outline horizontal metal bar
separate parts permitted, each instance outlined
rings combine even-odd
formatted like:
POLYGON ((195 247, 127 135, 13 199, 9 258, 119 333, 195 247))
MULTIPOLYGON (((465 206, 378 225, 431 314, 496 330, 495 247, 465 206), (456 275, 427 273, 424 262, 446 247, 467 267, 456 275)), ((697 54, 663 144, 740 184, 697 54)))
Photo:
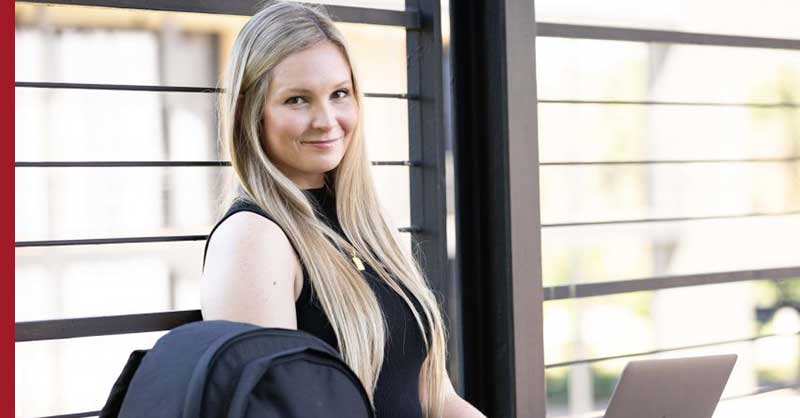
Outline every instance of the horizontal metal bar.
POLYGON ((82 245, 128 244, 135 243, 179 242, 182 241, 201 241, 206 239, 208 235, 183 235, 179 236, 164 236, 142 237, 109 238, 91 239, 57 240, 15 241, 15 248, 36 247, 65 246, 82 245))
POLYGON ((202 320, 202 316, 200 310, 185 310, 181 311, 160 312, 125 315, 78 318, 21 322, 15 324, 15 342, 24 342, 85 337, 115 335, 169 330, 184 324, 202 320))
POLYGON ((674 288, 756 280, 779 280, 800 278, 800 266, 768 269, 748 270, 668 276, 615 281, 552 286, 543 288, 545 301, 615 295, 623 293, 660 290, 674 288))
POLYGON ((642 160, 620 161, 564 161, 540 162, 539 166, 572 166, 595 165, 645 165, 668 164, 703 164, 720 163, 724 164, 739 163, 791 163, 800 161, 800 155, 795 157, 777 158, 765 158, 735 159, 710 159, 688 160, 642 160))
POLYGON ((664 353, 725 345, 737 343, 752 342, 763 339, 777 337, 793 337, 800 336, 800 332, 792 334, 768 334, 755 336, 747 338, 721 341, 685 346, 653 350, 642 352, 611 356, 600 357, 562 362, 545 365, 546 369, 572 366, 582 364, 588 364, 606 361, 626 358, 639 357, 664 353))
POLYGON ((38 417, 41 418, 77 418, 94 417, 99 416, 99 415, 101 411, 90 411, 88 412, 76 413, 70 414, 58 415, 54 415, 43 417, 38 417))
MULTIPOLYGON (((190 1, 182 0, 24 0, 25 3, 51 4, 75 6, 92 6, 159 11, 201 13, 250 16, 256 13, 259 2, 251 0, 194 0, 190 1)), ((335 21, 347 23, 359 23, 376 25, 397 26, 415 30, 420 29, 421 25, 419 13, 415 11, 402 11, 331 5, 323 5, 335 21)))
MULTIPOLYGON (((55 240, 15 241, 15 248, 38 247, 65 246, 88 245, 124 244, 143 243, 173 242, 194 241, 202 241, 207 239, 207 235, 181 235, 177 236, 162 236, 140 237, 107 238, 89 239, 55 240)), ((413 226, 401 227, 397 230, 402 233, 421 233, 423 229, 413 226)))
POLYGON ((419 100, 419 95, 414 94, 396 93, 364 93, 365 97, 370 98, 386 98, 407 100, 411 101, 415 101, 419 100))
POLYGON ((161 92, 180 93, 217 93, 221 91, 219 88, 205 87, 175 86, 137 85, 105 84, 75 83, 51 82, 37 82, 15 81, 15 88, 22 88, 62 89, 96 90, 131 91, 161 92))
POLYGON ((800 107, 800 103, 757 103, 713 102, 682 102, 660 101, 634 101, 612 100, 566 100, 544 99, 539 99, 538 104, 575 104, 608 105, 633 105, 656 106, 700 106, 723 107, 785 108, 796 108, 800 107))
MULTIPOLYGON (((173 93, 217 93, 225 91, 223 89, 212 87, 174 86, 140 85, 100 84, 78 83, 52 82, 37 82, 15 81, 15 87, 20 88, 66 89, 91 90, 130 91, 164 92, 173 93)), ((419 100, 418 95, 411 95, 403 93, 365 93, 364 96, 368 98, 387 98, 409 100, 419 100)))
MULTIPOLYGON (((126 167, 226 167, 231 166, 231 161, 58 161, 42 162, 23 161, 19 162, 15 162, 15 168, 64 168, 68 167, 93 168, 126 167)), ((417 167, 422 165, 421 162, 415 161, 399 160, 401 161, 371 161, 372 166, 404 166, 417 167)))
POLYGON ((790 389, 800 389, 800 381, 796 381, 798 382, 781 385, 777 385, 763 386, 758 388, 752 392, 745 394, 739 395, 735 395, 727 397, 720 399, 720 401, 726 401, 744 398, 751 397, 771 392, 790 389))
POLYGON ((550 223, 541 225, 542 228, 573 227, 580 226, 592 226, 605 225, 628 224, 650 223, 665 222, 676 222, 706 220, 743 218, 758 217, 789 216, 800 214, 800 210, 794 211, 768 213, 756 213, 729 215, 703 216, 691 217, 655 218, 630 219, 607 221, 582 222, 562 223, 550 223))
POLYGON ((422 167, 423 163, 420 161, 411 161, 405 160, 407 161, 372 161, 372 166, 399 166, 418 167, 422 167))
POLYGON ((84 168, 132 167, 223 167, 232 165, 229 161, 57 161, 43 162, 21 161, 15 163, 15 168, 73 168, 77 167, 84 168))
POLYGON ((536 26, 537 36, 546 37, 554 37, 576 39, 586 39, 679 44, 686 44, 727 47, 766 48, 777 49, 800 50, 800 40, 776 38, 740 36, 661 30, 568 24, 547 23, 537 22, 536 26))

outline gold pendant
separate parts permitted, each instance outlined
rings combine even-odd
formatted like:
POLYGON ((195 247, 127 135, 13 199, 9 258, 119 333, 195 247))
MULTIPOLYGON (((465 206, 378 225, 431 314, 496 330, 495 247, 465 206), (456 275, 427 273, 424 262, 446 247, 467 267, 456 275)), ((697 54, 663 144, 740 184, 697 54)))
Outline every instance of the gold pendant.
POLYGON ((365 270, 362 260, 358 257, 356 255, 354 250, 352 253, 352 258, 353 262, 358 270, 361 271, 365 270))

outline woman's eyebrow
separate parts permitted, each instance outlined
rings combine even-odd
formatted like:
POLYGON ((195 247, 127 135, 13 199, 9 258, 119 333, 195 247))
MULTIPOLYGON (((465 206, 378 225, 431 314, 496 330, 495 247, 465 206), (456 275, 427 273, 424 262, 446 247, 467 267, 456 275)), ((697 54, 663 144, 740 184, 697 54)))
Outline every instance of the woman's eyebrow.
MULTIPOLYGON (((312 91, 306 88, 300 87, 287 87, 279 90, 278 94, 283 94, 295 92, 306 93, 311 93, 312 91)), ((350 84, 351 80, 343 80, 332 87, 337 88, 345 85, 350 84)))

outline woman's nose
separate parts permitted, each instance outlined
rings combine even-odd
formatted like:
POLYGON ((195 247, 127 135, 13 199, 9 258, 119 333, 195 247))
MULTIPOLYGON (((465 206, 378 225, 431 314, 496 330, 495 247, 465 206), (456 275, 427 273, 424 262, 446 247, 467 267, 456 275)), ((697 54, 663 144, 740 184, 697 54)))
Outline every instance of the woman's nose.
POLYGON ((337 122, 336 119, 336 115, 332 106, 325 104, 320 104, 316 109, 314 113, 312 123, 312 127, 316 129, 328 129, 335 126, 337 122))

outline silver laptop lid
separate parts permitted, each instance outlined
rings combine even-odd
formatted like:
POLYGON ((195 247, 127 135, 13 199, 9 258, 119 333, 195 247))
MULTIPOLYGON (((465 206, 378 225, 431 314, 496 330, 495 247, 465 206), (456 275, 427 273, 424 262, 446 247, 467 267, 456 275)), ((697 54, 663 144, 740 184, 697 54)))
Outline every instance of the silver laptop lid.
POLYGON ((723 355, 668 359, 633 361, 627 364, 613 394, 604 418, 711 418, 737 358, 735 354, 723 355))

